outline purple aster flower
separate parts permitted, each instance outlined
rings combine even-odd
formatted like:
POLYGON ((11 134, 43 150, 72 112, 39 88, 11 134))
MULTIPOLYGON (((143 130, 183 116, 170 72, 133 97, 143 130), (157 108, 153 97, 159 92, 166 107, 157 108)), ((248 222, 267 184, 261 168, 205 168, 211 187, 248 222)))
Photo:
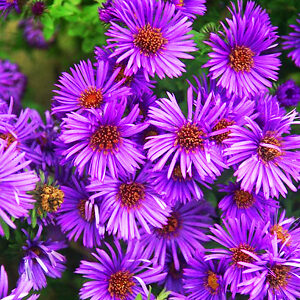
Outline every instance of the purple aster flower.
MULTIPOLYGON (((296 66, 300 67, 300 18, 295 20, 298 22, 295 25, 293 24, 289 26, 295 31, 291 32, 290 32, 288 36, 282 36, 284 37, 282 38, 286 40, 282 43, 283 47, 283 49, 287 50, 291 50, 287 57, 293 58, 291 59, 295 62, 296 66)), ((300 17, 300 14, 297 15, 300 17)))
MULTIPOLYGON (((24 159, 25 153, 16 152, 17 142, 15 142, 7 148, 3 145, 0 145, 0 188, 1 192, 0 197, 0 218, 12 228, 16 228, 16 227, 9 217, 18 218, 28 216, 28 210, 33 208, 34 199, 26 192, 33 190, 38 179, 36 175, 33 171, 25 171, 25 168, 29 166, 30 161, 25 161, 24 159)), ((4 235, 3 229, 0 224, 0 235, 4 235)))
POLYGON ((243 214, 239 219, 235 218, 228 219, 227 221, 223 220, 224 228, 217 224, 210 228, 210 229, 213 234, 210 238, 225 248, 208 249, 205 251, 213 253, 205 256, 205 260, 217 259, 220 260, 225 260, 226 266, 226 270, 223 277, 227 286, 230 285, 230 289, 234 298, 239 289, 238 286, 242 281, 249 280, 254 277, 254 274, 243 273, 244 269, 240 262, 253 262, 252 254, 254 255, 259 254, 259 252, 265 249, 265 240, 267 228, 269 223, 263 228, 253 219, 250 225, 243 214), (244 252, 245 249, 247 253, 244 252))
POLYGON ((145 167, 138 175, 134 174, 120 175, 118 178, 114 179, 107 175, 103 182, 98 181, 94 181, 87 187, 88 191, 94 192, 91 200, 100 196, 104 196, 100 209, 102 215, 107 224, 106 228, 109 233, 117 234, 118 238, 129 239, 140 238, 139 227, 141 226, 146 232, 150 233, 150 225, 161 228, 166 223, 170 211, 166 204, 162 201, 160 195, 154 190, 154 186, 149 178, 148 168, 145 167))
POLYGON ((165 265, 166 253, 170 250, 174 263, 175 270, 180 270, 180 263, 178 257, 179 248, 185 260, 188 261, 197 249, 204 249, 202 245, 203 242, 208 241, 206 234, 207 229, 212 222, 210 211, 212 210, 207 201, 191 201, 184 205, 178 204, 173 207, 170 216, 168 217, 167 224, 161 228, 153 227, 151 229, 151 234, 146 233, 141 236, 141 242, 148 256, 154 254, 152 260, 154 264, 165 265))
POLYGON ((116 3, 116 14, 125 26, 120 25, 113 22, 110 28, 106 34, 110 37, 107 41, 109 45, 108 48, 114 48, 112 56, 118 56, 117 63, 121 62, 128 58, 127 66, 124 71, 125 75, 130 75, 137 72, 142 68, 146 79, 149 80, 149 75, 153 77, 156 73, 159 78, 164 78, 166 74, 170 78, 181 76, 182 72, 185 72, 185 64, 178 58, 191 59, 194 57, 186 53, 196 51, 195 44, 190 33, 192 22, 188 21, 187 17, 184 17, 180 11, 175 12, 175 5, 169 3, 165 3, 161 0, 151 0, 147 1, 137 0, 132 0, 126 1, 118 0, 116 3))
POLYGON ((72 176, 68 186, 62 186, 61 188, 64 193, 64 201, 58 213, 59 213, 57 219, 58 223, 61 227, 62 231, 66 233, 68 239, 72 241, 73 237, 75 242, 82 236, 83 246, 91 248, 95 246, 99 246, 104 233, 104 228, 100 222, 100 211, 102 214, 98 200, 90 200, 90 195, 86 190, 85 181, 72 176))
POLYGON ((284 106, 297 106, 299 101, 300 101, 300 88, 298 85, 297 86, 293 80, 289 80, 284 83, 278 87, 276 92, 277 98, 280 104, 284 106))
POLYGON ((224 259, 217 262, 212 260, 208 261, 203 260, 205 257, 202 251, 197 251, 194 257, 189 260, 188 265, 183 271, 184 273, 184 289, 188 295, 188 299, 195 300, 201 299, 202 300, 226 300, 226 291, 227 287, 225 285, 224 275, 227 265, 224 259))
POLYGON ((82 61, 78 65, 74 65, 74 69, 70 67, 71 75, 65 72, 59 77, 59 84, 55 84, 59 89, 53 91, 57 94, 54 98, 54 102, 52 108, 53 113, 63 113, 75 111, 82 112, 80 111, 92 108, 103 108, 104 104, 113 100, 125 97, 130 94, 129 88, 122 85, 125 79, 115 82, 115 80, 121 68, 116 68, 114 72, 109 76, 109 63, 106 61, 98 61, 96 71, 94 68, 90 60, 86 61, 88 62, 82 61))
MULTIPOLYGON (((8 296, 8 278, 7 274, 3 265, 1 265, 0 268, 0 296, 1 300, 9 300, 22 299, 27 296, 30 291, 32 288, 32 284, 31 282, 26 280, 24 275, 20 277, 19 283, 16 288, 12 290, 10 294, 8 296)), ((29 297, 28 300, 33 300, 38 298, 35 298, 29 297)))
POLYGON ((171 3, 175 4, 176 8, 182 12, 182 13, 190 18, 196 18, 197 15, 204 15, 206 11, 206 7, 205 4, 206 0, 171 0, 171 3))
POLYGON ((106 2, 102 3, 102 6, 98 8, 98 12, 100 21, 105 22, 103 23, 108 23, 113 20, 115 21, 119 21, 116 15, 115 10, 114 4, 113 0, 106 0, 106 2))
POLYGON ((167 275, 161 272, 163 267, 157 266, 153 267, 151 262, 139 243, 135 241, 129 242, 125 254, 117 240, 114 244, 116 251, 113 247, 106 243, 107 251, 100 249, 96 249, 96 253, 92 254, 96 258, 97 262, 82 261, 75 273, 81 274, 86 278, 90 280, 83 284, 79 294, 81 299, 110 299, 114 300, 118 299, 123 300, 134 300, 139 293, 143 295, 142 297, 146 299, 148 292, 146 286, 148 284, 162 280, 167 275))
POLYGON ((33 283, 33 289, 38 290, 43 288, 47 286, 46 276, 53 278, 60 278, 65 268, 64 264, 66 260, 64 256, 56 251, 65 247, 65 243, 49 240, 45 241, 41 241, 40 239, 43 227, 41 225, 34 239, 31 239, 29 234, 24 230, 23 231, 27 237, 26 244, 22 248, 25 252, 19 267, 19 275, 25 274, 27 280, 33 283))
POLYGON ((2 16, 6 17, 9 14, 11 10, 15 9, 15 11, 19 13, 21 12, 18 4, 18 0, 0 0, 0 17, 2 16))
POLYGON ((229 9, 232 15, 232 19, 226 19, 228 26, 222 23, 224 33, 219 31, 218 35, 214 33, 210 33, 210 41, 206 43, 212 47, 213 52, 209 53, 210 60, 202 67, 210 67, 210 76, 214 79, 218 78, 218 85, 226 89, 229 94, 233 93, 239 96, 245 96, 254 95, 272 86, 271 80, 277 80, 280 63, 278 57, 280 53, 274 53, 270 51, 278 44, 274 44, 277 37, 275 31, 276 28, 272 26, 267 13, 258 6, 255 6, 254 2, 248 0, 243 14, 242 1, 238 1, 238 9, 232 3, 232 10, 229 9))
POLYGON ((160 171, 153 172, 150 174, 151 180, 153 180, 154 187, 158 193, 168 200, 170 205, 175 205, 177 202, 186 203, 193 200, 203 200, 203 193, 199 184, 203 185, 207 188, 211 188, 205 183, 213 183, 213 180, 209 177, 205 178, 205 181, 203 181, 194 169, 191 177, 188 173, 185 179, 181 172, 180 164, 176 164, 174 168, 170 178, 168 180, 168 166, 166 166, 160 171))
POLYGON ((14 107, 17 112, 21 106, 21 98, 25 90, 27 80, 25 76, 19 70, 18 65, 12 63, 7 60, 0 60, 0 98, 5 101, 9 102, 12 96, 15 102, 14 107))
MULTIPOLYGON (((169 99, 165 98, 156 101, 159 107, 150 107, 149 112, 150 124, 162 129, 167 133, 149 137, 149 141, 145 144, 144 149, 148 149, 148 158, 152 161, 160 160, 154 166, 154 171, 161 170, 168 161, 170 161, 167 177, 171 178, 175 165, 180 162, 181 173, 184 179, 188 174, 191 178, 193 166, 202 180, 210 176, 213 179, 221 174, 221 170, 226 166, 223 162, 219 152, 213 147, 208 135, 208 130, 213 122, 218 118, 222 111, 219 107, 212 107, 213 93, 210 94, 203 106, 201 103, 201 95, 199 91, 195 105, 194 103, 192 87, 189 87, 187 94, 188 114, 187 119, 183 114, 173 94, 167 93, 169 99)), ((223 108, 227 105, 224 103, 223 108)))
POLYGON ((46 6, 44 1, 37 1, 33 3, 31 9, 33 15, 36 16, 40 16, 44 13, 46 6))
POLYGON ((293 185, 292 178, 298 181, 300 168, 299 152, 293 152, 289 150, 300 148, 300 137, 291 135, 282 135, 290 130, 290 125, 298 123, 297 113, 293 111, 281 118, 271 118, 262 128, 255 122, 249 118, 245 117, 247 121, 246 128, 233 125, 231 128, 230 138, 224 141, 229 144, 229 148, 224 150, 225 155, 229 155, 228 164, 239 164, 234 174, 237 178, 237 182, 241 181, 241 189, 251 192, 254 188, 256 195, 262 189, 266 200, 269 196, 278 198, 279 193, 285 197, 287 192, 284 182, 292 191, 297 191, 296 187, 293 185))
POLYGON ((267 252, 261 256, 251 254, 251 262, 240 262, 239 264, 245 268, 244 275, 251 275, 254 277, 250 280, 245 279, 240 285, 240 290, 242 294, 250 294, 250 300, 254 299, 259 300, 265 299, 272 300, 282 299, 283 300, 295 300, 300 298, 300 287, 299 283, 300 273, 300 265, 299 250, 295 251, 286 251, 285 247, 279 245, 275 236, 271 241, 271 247, 267 252))
POLYGON ((251 192, 245 191, 241 188, 239 183, 235 183, 229 182, 229 185, 220 185, 219 191, 227 193, 225 197, 221 199, 218 206, 222 212, 222 217, 226 219, 231 218, 240 218, 242 214, 245 214, 247 221, 251 224, 252 220, 256 220, 258 222, 265 222, 269 221, 271 213, 277 210, 275 209, 280 207, 278 201, 274 200, 270 198, 266 200, 262 192, 260 192, 257 194, 251 192))
POLYGON ((48 48, 50 44, 54 41, 54 37, 47 41, 44 36, 43 33, 43 25, 39 20, 35 20, 32 16, 31 18, 25 19, 21 21, 20 20, 19 27, 23 29, 23 35, 24 39, 28 44, 30 46, 34 48, 43 49, 44 49, 48 48))
POLYGON ((141 152, 137 147, 137 144, 129 139, 130 137, 146 128, 148 124, 143 124, 133 125, 139 113, 139 109, 136 105, 127 116, 122 119, 126 106, 126 101, 119 104, 113 102, 106 106, 102 112, 92 109, 90 110, 90 114, 86 116, 80 115, 76 113, 69 114, 64 119, 64 123, 60 140, 65 143, 65 148, 62 153, 66 160, 71 160, 81 175, 85 169, 93 179, 103 180, 106 172, 107 167, 114 179, 120 174, 124 174, 126 171, 133 174, 143 161, 144 157, 141 152))

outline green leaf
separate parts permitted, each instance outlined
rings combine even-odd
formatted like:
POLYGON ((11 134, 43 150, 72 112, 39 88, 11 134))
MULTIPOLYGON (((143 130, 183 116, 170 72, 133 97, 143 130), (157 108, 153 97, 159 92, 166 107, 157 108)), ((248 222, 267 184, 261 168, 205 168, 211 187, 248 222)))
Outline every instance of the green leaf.
POLYGON ((142 297, 143 296, 139 293, 136 297, 135 300, 143 300, 142 297))
POLYGON ((44 14, 41 19, 42 24, 44 25, 43 29, 43 33, 46 40, 49 40, 53 35, 55 31, 55 26, 53 17, 48 14, 44 14))
POLYGON ((163 300, 167 299, 170 293, 169 291, 166 291, 166 289, 163 289, 157 297, 156 300, 163 300))
POLYGON ((31 213, 31 220, 32 228, 35 228, 37 224, 37 218, 36 209, 34 208, 31 213))
POLYGON ((9 240, 10 236, 10 227, 4 222, 2 218, 0 218, 0 225, 2 228, 4 232, 6 239, 9 240))
POLYGON ((149 290, 147 300, 150 300, 152 288, 153 287, 149 286, 149 290))

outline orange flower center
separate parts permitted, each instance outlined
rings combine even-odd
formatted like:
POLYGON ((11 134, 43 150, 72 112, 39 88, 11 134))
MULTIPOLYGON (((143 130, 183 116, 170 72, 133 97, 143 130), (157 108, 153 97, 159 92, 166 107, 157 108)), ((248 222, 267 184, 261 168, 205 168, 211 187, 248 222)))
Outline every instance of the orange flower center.
POLYGON ((140 202, 144 200, 145 196, 145 189, 144 185, 139 183, 134 182, 129 184, 125 183, 121 184, 119 188, 119 192, 117 198, 120 200, 122 205, 131 208, 139 204, 140 204, 140 202))
POLYGON ((254 204, 255 200, 252 194, 246 191, 242 190, 236 190, 234 193, 234 201, 235 201, 238 208, 248 208, 252 206, 254 204))
POLYGON ((267 280, 272 288, 280 290, 278 289, 284 288, 287 286, 289 278, 291 278, 291 275, 289 274, 291 267, 278 264, 271 268, 268 275, 267 276, 267 280))
POLYGON ((240 244, 239 246, 235 248, 231 248, 230 250, 232 253, 232 260, 234 265, 239 268, 245 268, 237 263, 240 262, 245 262, 249 263, 253 261, 253 258, 247 254, 241 251, 242 250, 246 250, 250 252, 255 253, 254 248, 251 246, 247 244, 240 244))
MULTIPOLYGON (((259 146, 258 149, 258 154, 261 158, 263 161, 268 162, 273 160, 281 155, 281 153, 279 150, 272 148, 271 148, 264 146, 259 146)), ((262 139, 261 142, 262 143, 273 145, 278 147, 282 145, 281 144, 275 137, 267 135, 267 136, 262 139)))
POLYGON ((79 100, 79 102, 82 107, 89 108, 99 108, 103 101, 103 97, 102 90, 94 87, 89 87, 91 88, 87 88, 84 92, 81 93, 79 100))
POLYGON ((132 278, 134 276, 128 271, 118 271, 110 276, 109 281, 108 279, 109 283, 108 290, 111 296, 112 297, 123 300, 127 298, 129 294, 132 294, 132 289, 135 285, 132 278))
POLYGON ((217 291, 219 287, 218 278, 217 274, 209 270, 208 272, 207 281, 205 285, 206 287, 210 292, 213 295, 217 294, 217 291))
MULTIPOLYGON (((223 118, 214 126, 212 130, 215 131, 222 130, 220 129, 225 129, 229 126, 234 124, 234 121, 230 121, 224 118, 223 118)), ((229 130, 228 131, 211 137, 211 139, 215 140, 218 144, 220 144, 226 139, 230 136, 228 135, 232 132, 229 130)))
POLYGON ((250 48, 243 46, 236 46, 236 47, 232 49, 229 58, 230 63, 228 64, 237 72, 243 71, 250 72, 252 68, 254 65, 254 61, 253 59, 254 53, 250 48))

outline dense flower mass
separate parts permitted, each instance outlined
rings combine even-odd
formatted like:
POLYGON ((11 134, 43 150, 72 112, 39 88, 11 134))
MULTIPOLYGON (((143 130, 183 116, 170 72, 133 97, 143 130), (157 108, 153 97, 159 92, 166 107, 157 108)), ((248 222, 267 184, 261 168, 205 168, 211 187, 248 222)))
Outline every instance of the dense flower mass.
POLYGON ((263 8, 251 0, 236 0, 228 7, 221 1, 191 0, 118 0, 91 1, 31 0, 0 0, 0 57, 0 63, 0 300, 72 299, 93 300, 220 300, 233 299, 268 300, 300 300, 300 229, 299 206, 300 154, 299 117, 300 83, 297 67, 283 55, 279 61, 280 49, 290 50, 289 56, 299 65, 299 24, 291 26, 294 32, 289 33, 288 23, 295 21, 295 0, 282 5, 282 0, 262 1, 263 8), (277 30, 284 36, 277 42, 277 30), (25 93, 26 78, 20 70, 28 77, 28 88, 25 93), (21 69, 8 58, 17 61, 21 69))

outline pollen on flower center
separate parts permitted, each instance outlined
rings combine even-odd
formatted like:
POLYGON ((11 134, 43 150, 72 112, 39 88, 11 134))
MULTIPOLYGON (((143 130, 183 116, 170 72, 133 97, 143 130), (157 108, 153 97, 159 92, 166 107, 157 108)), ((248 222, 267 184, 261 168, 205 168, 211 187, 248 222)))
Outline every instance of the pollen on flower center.
POLYGON ((121 68, 119 72, 114 81, 117 82, 118 82, 125 78, 125 80, 123 84, 127 86, 131 86, 130 85, 132 81, 134 76, 133 75, 129 76, 127 76, 124 74, 125 70, 125 65, 121 64, 116 64, 113 69, 114 70, 118 68, 119 67, 121 68))
POLYGON ((207 281, 205 285, 209 290, 212 295, 218 294, 217 293, 217 291, 219 287, 218 278, 217 274, 209 270, 207 274, 207 281))
POLYGON ((140 52, 147 56, 155 54, 160 50, 164 48, 162 47, 167 43, 167 39, 163 37, 162 33, 160 28, 155 28, 153 27, 149 24, 146 25, 138 29, 138 33, 134 35, 134 42, 133 40, 134 45, 140 49, 140 52))
POLYGON ((95 151, 100 151, 102 150, 107 151, 111 151, 114 149, 116 150, 118 144, 120 140, 120 131, 119 131, 117 126, 109 125, 101 125, 92 135, 90 140, 90 144, 91 148, 95 151))
POLYGON ((127 183, 120 184, 118 196, 117 197, 121 202, 122 205, 131 208, 135 206, 140 204, 140 202, 144 200, 145 196, 145 189, 144 185, 139 183, 134 182, 129 184, 127 183))
POLYGON ((132 278, 134 276, 128 271, 118 271, 110 276, 109 280, 108 292, 109 290, 110 295, 116 299, 120 299, 122 300, 127 299, 127 295, 132 294, 132 287, 136 285, 135 284, 132 278))
POLYGON ((176 164, 174 168, 171 176, 174 181, 178 181, 177 180, 181 182, 181 181, 186 180, 190 180, 191 178, 187 173, 186 179, 184 179, 182 174, 180 165, 178 164, 176 164))
POLYGON ((267 280, 272 288, 277 289, 285 288, 287 286, 288 282, 288 280, 291 276, 290 274, 289 276, 290 267, 288 266, 277 264, 271 268, 268 275, 267 276, 267 280))
POLYGON ((81 106, 85 108, 99 108, 103 101, 103 97, 102 90, 94 87, 90 87, 81 93, 81 94, 79 99, 78 99, 81 106))
POLYGON ((16 138, 10 133, 1 133, 0 136, 0 138, 6 141, 6 144, 5 149, 7 149, 12 143, 16 141, 16 138))
POLYGON ((183 7, 184 5, 184 0, 179 0, 177 4, 175 5, 178 7, 183 7))
POLYGON ((168 236, 175 235, 180 226, 180 223, 178 214, 176 212, 172 212, 170 216, 167 219, 167 223, 165 226, 164 224, 162 228, 156 228, 157 233, 162 236, 168 236))
POLYGON ((93 206, 91 214, 90 219, 87 219, 86 214, 86 207, 85 205, 87 201, 86 199, 83 199, 79 201, 78 206, 77 205, 80 214, 83 219, 87 221, 92 222, 94 220, 95 216, 95 213, 94 208, 93 206))
POLYGON ((247 254, 241 251, 242 250, 246 250, 250 252, 255 253, 254 248, 251 246, 247 244, 240 244, 238 247, 234 248, 230 248, 230 250, 232 253, 232 260, 236 267, 237 266, 239 268, 243 268, 243 266, 239 265, 238 262, 245 262, 249 263, 253 261, 253 258, 247 254))
POLYGON ((33 246, 27 250, 30 251, 34 253, 38 256, 40 256, 42 253, 42 251, 39 247, 33 246))
POLYGON ((283 227, 278 224, 275 224, 275 225, 271 227, 270 232, 272 235, 276 235, 274 234, 276 233, 278 239, 279 239, 284 243, 290 236, 289 232, 287 231, 289 230, 283 229, 283 227))
POLYGON ((41 186, 40 193, 40 205, 43 211, 46 212, 56 212, 61 206, 64 200, 64 192, 58 188, 54 187, 50 185, 44 184, 42 188, 41 186))
POLYGON ((6 3, 13 4, 15 0, 6 0, 6 3))
POLYGON ((234 200, 238 208, 249 208, 254 204, 255 200, 252 194, 246 191, 242 190, 238 190, 234 191, 234 200))
POLYGON ((236 47, 232 49, 230 54, 229 56, 230 66, 237 72, 243 71, 250 72, 252 68, 254 65, 254 61, 253 59, 254 53, 250 48, 243 46, 236 46, 236 47))
MULTIPOLYGON (((273 160, 277 157, 281 155, 281 153, 279 150, 272 148, 260 145, 258 148, 258 154, 261 158, 263 161, 268 162, 273 160)), ((266 135, 260 142, 261 143, 263 143, 273 145, 278 147, 282 145, 281 144, 275 137, 266 135)))
POLYGON ((178 145, 188 153, 189 151, 197 149, 200 147, 201 149, 203 146, 203 141, 204 132, 195 124, 188 123, 184 125, 177 131, 177 136, 175 142, 175 146, 178 145))
MULTIPOLYGON (((212 130, 215 131, 222 130, 220 129, 225 129, 229 126, 233 125, 234 123, 234 121, 230 121, 224 118, 223 118, 214 126, 212 130)), ((215 140, 218 144, 220 144, 226 139, 230 136, 228 135, 232 132, 229 130, 228 131, 211 137, 211 139, 215 140)))

